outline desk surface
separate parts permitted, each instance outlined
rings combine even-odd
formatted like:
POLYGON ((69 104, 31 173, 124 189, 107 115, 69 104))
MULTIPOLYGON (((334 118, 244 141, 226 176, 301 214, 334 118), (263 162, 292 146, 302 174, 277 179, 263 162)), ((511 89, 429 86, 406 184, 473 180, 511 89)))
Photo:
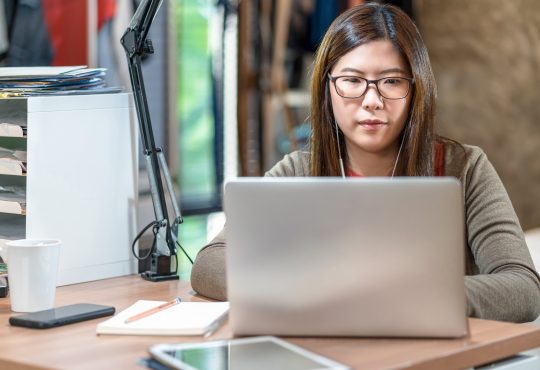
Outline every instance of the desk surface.
MULTIPOLYGON (((449 340, 421 339, 348 339, 326 338, 287 338, 287 340, 312 351, 359 369, 457 369, 470 367, 503 358, 528 349, 540 347, 540 328, 525 324, 514 324, 474 319, 470 319, 471 336, 465 339, 449 340)), ((202 341, 202 337, 113 336, 96 336, 95 331, 96 324, 105 319, 98 319, 47 330, 40 330, 11 327, 8 322, 11 313, 8 299, 0 299, 0 369, 20 370, 27 369, 135 369, 139 358, 144 357, 149 345, 168 342, 202 341)), ((195 296, 188 283, 178 281, 154 283, 145 281, 136 275, 62 287, 57 290, 56 306, 85 302, 115 306, 118 311, 125 309, 138 299, 167 300, 177 296, 193 301, 204 300, 195 296)), ((226 324, 205 341, 232 337, 226 324)))

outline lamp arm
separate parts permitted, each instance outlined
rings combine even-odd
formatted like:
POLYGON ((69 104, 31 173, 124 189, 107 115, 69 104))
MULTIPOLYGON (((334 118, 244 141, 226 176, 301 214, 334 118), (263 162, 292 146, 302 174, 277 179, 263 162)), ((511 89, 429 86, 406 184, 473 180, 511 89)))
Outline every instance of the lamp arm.
POLYGON ((154 52, 151 40, 146 38, 153 20, 163 0, 143 0, 137 9, 127 29, 121 39, 121 43, 126 53, 136 109, 139 122, 140 134, 144 149, 144 155, 146 163, 155 218, 154 225, 154 239, 150 270, 142 274, 143 278, 154 281, 167 280, 177 277, 176 271, 171 271, 170 262, 170 256, 175 255, 176 251, 178 227, 182 220, 169 171, 161 148, 156 147, 144 84, 141 61, 143 56, 154 52), (167 208, 163 183, 164 181, 173 205, 174 220, 170 223, 167 208))

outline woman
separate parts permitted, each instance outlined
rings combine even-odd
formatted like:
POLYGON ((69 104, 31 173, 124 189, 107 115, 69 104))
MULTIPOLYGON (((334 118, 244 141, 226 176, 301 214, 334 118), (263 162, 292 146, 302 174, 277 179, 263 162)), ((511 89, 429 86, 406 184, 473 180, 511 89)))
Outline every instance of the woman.
MULTIPOLYGON (((469 315, 478 318, 522 322, 534 320, 540 313, 540 279, 534 268, 520 225, 504 187, 494 169, 481 149, 441 138, 433 134, 436 88, 426 48, 415 26, 405 13, 393 6, 370 3, 350 9, 338 17, 329 28, 317 52, 311 81, 311 109, 312 135, 309 152, 295 152, 288 155, 268 172, 266 176, 453 176, 462 182, 465 208, 467 245, 465 281, 469 315)), ((225 272, 225 242, 222 233, 199 252, 192 271, 192 287, 201 294, 218 299, 226 299, 225 272)))

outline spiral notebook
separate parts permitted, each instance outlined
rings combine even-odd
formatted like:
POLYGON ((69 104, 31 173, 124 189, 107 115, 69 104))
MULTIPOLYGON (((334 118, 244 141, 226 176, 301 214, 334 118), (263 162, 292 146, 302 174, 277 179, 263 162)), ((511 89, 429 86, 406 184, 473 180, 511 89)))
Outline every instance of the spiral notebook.
POLYGON ((176 305, 151 315, 129 323, 124 323, 127 318, 158 306, 167 302, 159 301, 139 300, 131 306, 109 319, 97 325, 96 333, 100 335, 104 334, 135 335, 191 336, 204 335, 214 331, 223 322, 227 315, 229 308, 229 302, 182 302, 176 305))

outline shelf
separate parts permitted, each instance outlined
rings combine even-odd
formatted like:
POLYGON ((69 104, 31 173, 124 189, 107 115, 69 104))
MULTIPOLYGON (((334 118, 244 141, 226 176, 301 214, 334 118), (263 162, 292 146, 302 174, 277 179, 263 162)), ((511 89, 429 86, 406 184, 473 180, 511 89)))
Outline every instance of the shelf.
POLYGON ((18 137, 0 136, 0 148, 2 148, 17 151, 26 151, 27 147, 27 137, 18 137))
POLYGON ((0 185, 4 191, 0 193, 0 239, 44 238, 62 239, 62 256, 58 270, 58 284, 63 285, 129 274, 137 272, 137 262, 133 257, 129 248, 136 234, 137 174, 138 144, 136 115, 131 98, 128 94, 99 94, 89 95, 31 97, 24 99, 0 99, 0 124, 9 122, 21 128, 5 125, 7 136, 0 136, 0 162, 4 161, 5 172, 0 174, 0 185), (27 164, 27 173, 19 172, 18 165, 27 164), (10 198, 10 194, 21 195, 20 199, 10 198), (23 127, 28 128, 26 137, 23 127), (81 231, 86 236, 81 239, 81 231))
POLYGON ((27 176, 26 175, 22 176, 17 176, 4 174, 0 174, 0 186, 14 186, 25 187, 26 185, 27 176))
POLYGON ((18 215, 12 214, 0 213, 0 239, 7 240, 15 240, 20 238, 25 235, 26 229, 26 219, 24 215, 18 215))

